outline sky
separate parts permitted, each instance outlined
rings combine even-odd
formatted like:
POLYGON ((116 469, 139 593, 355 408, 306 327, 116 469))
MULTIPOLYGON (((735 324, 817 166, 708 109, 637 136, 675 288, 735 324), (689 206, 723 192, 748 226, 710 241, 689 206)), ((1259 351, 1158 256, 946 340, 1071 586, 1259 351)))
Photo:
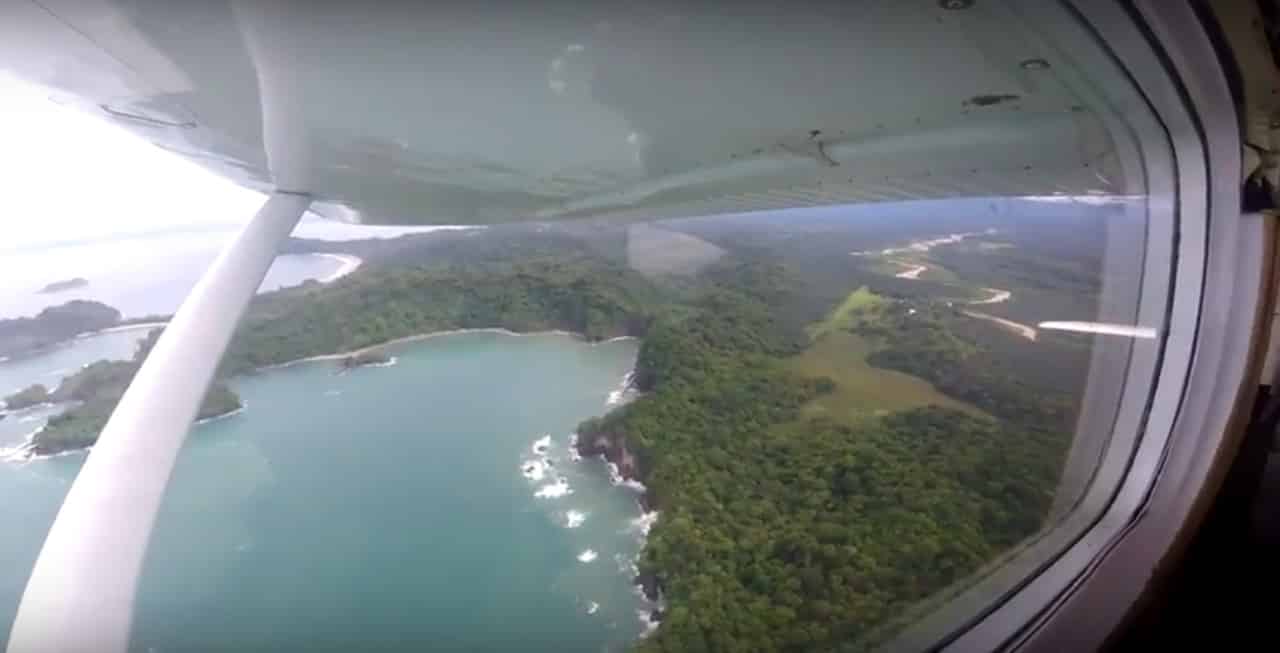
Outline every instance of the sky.
MULTIPOLYGON (((264 200, 263 194, 236 185, 103 120, 55 103, 42 91, 0 71, 0 178, 5 180, 0 251, 28 250, 59 243, 169 230, 186 225, 197 231, 221 229, 232 231, 249 220, 264 200)), ((359 227, 328 221, 309 215, 294 235, 334 239, 395 235, 420 229, 359 227)))

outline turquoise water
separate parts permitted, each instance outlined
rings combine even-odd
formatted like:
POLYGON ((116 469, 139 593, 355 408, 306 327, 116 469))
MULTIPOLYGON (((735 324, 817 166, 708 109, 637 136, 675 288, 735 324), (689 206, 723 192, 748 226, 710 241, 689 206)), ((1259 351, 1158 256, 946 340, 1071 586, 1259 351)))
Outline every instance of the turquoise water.
MULTIPOLYGON (((0 362, 0 398, 36 383, 41 383, 53 390, 63 378, 71 375, 85 365, 100 360, 124 360, 133 357, 138 343, 150 331, 144 327, 95 334, 76 339, 33 355, 19 356, 0 362)), ((4 458, 5 450, 18 446, 52 414, 61 411, 59 407, 41 406, 10 414, 0 421, 0 458, 4 458)))
MULTIPOLYGON (((246 411, 197 426, 180 458, 158 522, 141 583, 132 648, 142 651, 244 649, 372 650, 381 649, 592 651, 624 649, 643 629, 639 614, 649 609, 631 585, 631 563, 641 548, 643 523, 632 488, 612 484, 601 460, 571 461, 568 436, 581 419, 607 411, 606 403, 634 362, 636 342, 618 341, 592 345, 564 335, 515 336, 472 332, 395 345, 396 364, 338 373, 334 361, 304 363, 236 381, 246 411), (535 443, 550 435, 544 454, 534 453, 535 443), (549 461, 544 471, 530 461, 549 461)), ((0 623, 8 624, 45 531, 83 456, 76 454, 22 463, 0 463, 0 561, 0 623)))
POLYGON ((143 327, 108 331, 89 335, 66 342, 35 354, 16 356, 0 363, 0 395, 5 395, 35 383, 42 383, 53 389, 64 378, 73 374, 83 366, 99 360, 126 360, 134 355, 138 342, 149 333, 150 328, 143 327))

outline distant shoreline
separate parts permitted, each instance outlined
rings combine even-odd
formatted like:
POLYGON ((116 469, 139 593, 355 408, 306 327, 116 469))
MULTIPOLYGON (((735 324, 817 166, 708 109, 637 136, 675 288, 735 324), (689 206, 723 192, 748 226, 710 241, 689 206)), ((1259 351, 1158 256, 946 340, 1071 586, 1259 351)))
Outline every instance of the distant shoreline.
MULTIPOLYGON (((342 254, 318 253, 314 255, 340 261, 342 264, 337 270, 323 277, 312 278, 322 284, 328 284, 350 274, 359 268, 363 263, 363 259, 352 255, 342 254)), ((106 334, 142 329, 150 329, 163 327, 167 325, 168 321, 161 321, 134 323, 128 321, 118 325, 101 329, 80 333, 53 345, 96 336, 106 334)), ((0 357, 0 362, 4 362, 11 357, 0 357)))

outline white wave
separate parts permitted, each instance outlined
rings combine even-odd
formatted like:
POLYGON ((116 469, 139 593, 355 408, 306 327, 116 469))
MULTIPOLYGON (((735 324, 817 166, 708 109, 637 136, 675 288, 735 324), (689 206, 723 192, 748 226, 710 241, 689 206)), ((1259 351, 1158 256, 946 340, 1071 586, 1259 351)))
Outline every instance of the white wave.
POLYGON ((74 368, 60 368, 46 373, 46 376, 53 377, 61 377, 67 375, 67 373, 75 371, 74 368))
POLYGON ((68 456, 86 456, 93 450, 92 446, 67 450, 49 454, 36 454, 31 450, 32 438, 35 433, 34 431, 27 436, 22 444, 9 448, 0 448, 0 461, 25 464, 33 461, 68 456))
POLYGON ((569 445, 568 447, 569 457, 571 461, 576 462, 582 458, 577 448, 578 438, 578 433, 571 433, 569 436, 569 445))
POLYGON ((633 370, 627 372, 622 378, 617 388, 609 392, 606 401, 606 406, 612 406, 623 402, 628 397, 628 393, 632 388, 635 372, 633 370))
POLYGON ((394 356, 383 362, 371 363, 365 365, 362 367, 388 367, 396 365, 398 361, 398 358, 394 356))
POLYGON ((242 404, 241 407, 226 413, 197 420, 194 425, 201 425, 233 417, 242 413, 247 407, 247 402, 242 404))
POLYGON ((647 608, 637 609, 637 615, 643 627, 640 637, 644 638, 656 631, 660 623, 652 618, 652 610, 647 608))
POLYGON ((572 490, 567 480, 563 478, 558 478, 553 483, 543 486, 536 491, 534 496, 538 498, 557 498, 572 494, 572 490))
POLYGON ((658 521, 659 513, 657 510, 644 513, 640 516, 631 520, 629 524, 629 530, 640 533, 643 536, 647 536, 655 523, 658 521))
POLYGON ((577 556, 578 560, 583 563, 589 563, 597 559, 598 555, 597 552, 591 549, 586 549, 577 556))
POLYGON ((624 480, 620 473, 618 466, 612 462, 608 462, 606 465, 608 472, 610 484, 616 486, 622 484, 624 480))
POLYGON ((533 444, 531 448, 534 454, 541 456, 545 455, 550 448, 551 444, 552 436, 548 434, 536 440, 533 444))
POLYGON ((29 457, 26 447, 22 445, 5 448, 0 446, 0 462, 25 462, 29 457))
POLYGON ((582 525, 585 521, 587 514, 583 512, 575 510, 570 510, 565 513, 566 523, 566 528, 576 528, 582 525))
POLYGON ((634 479, 627 479, 622 481, 620 485, 640 493, 643 493, 647 491, 647 487, 639 481, 634 479))
POLYGON ((540 481, 544 478, 547 466, 543 460, 530 460, 522 463, 521 468, 521 472, 524 477, 534 481, 540 481))
POLYGON ((32 414, 33 415, 26 415, 18 418, 16 423, 27 423, 39 420, 45 419, 44 416, 32 414))
POLYGON ((588 606, 586 613, 589 615, 593 615, 598 611, 600 606, 597 602, 591 601, 588 606))
POLYGON ((623 341, 633 340, 637 340, 639 338, 635 336, 617 336, 592 344, 606 344, 623 341))
MULTIPOLYGON (((639 569, 637 564, 638 556, 629 556, 620 553, 613 556, 619 573, 627 575, 631 578, 635 578, 639 573, 639 569)), ((639 593, 643 598, 643 589, 638 585, 634 585, 633 589, 639 593)))

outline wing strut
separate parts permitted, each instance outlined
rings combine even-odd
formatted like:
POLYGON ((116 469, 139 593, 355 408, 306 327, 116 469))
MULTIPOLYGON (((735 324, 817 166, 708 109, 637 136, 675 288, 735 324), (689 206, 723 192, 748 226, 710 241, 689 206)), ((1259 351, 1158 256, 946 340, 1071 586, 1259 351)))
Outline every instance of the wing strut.
POLYGON ((9 638, 8 653, 66 652, 71 653, 123 653, 128 647, 135 591, 155 517, 176 458, 235 327, 265 275, 281 244, 311 203, 307 195, 278 192, 270 197, 236 239, 218 256, 182 304, 118 404, 69 491, 44 544, 23 595, 9 638))

